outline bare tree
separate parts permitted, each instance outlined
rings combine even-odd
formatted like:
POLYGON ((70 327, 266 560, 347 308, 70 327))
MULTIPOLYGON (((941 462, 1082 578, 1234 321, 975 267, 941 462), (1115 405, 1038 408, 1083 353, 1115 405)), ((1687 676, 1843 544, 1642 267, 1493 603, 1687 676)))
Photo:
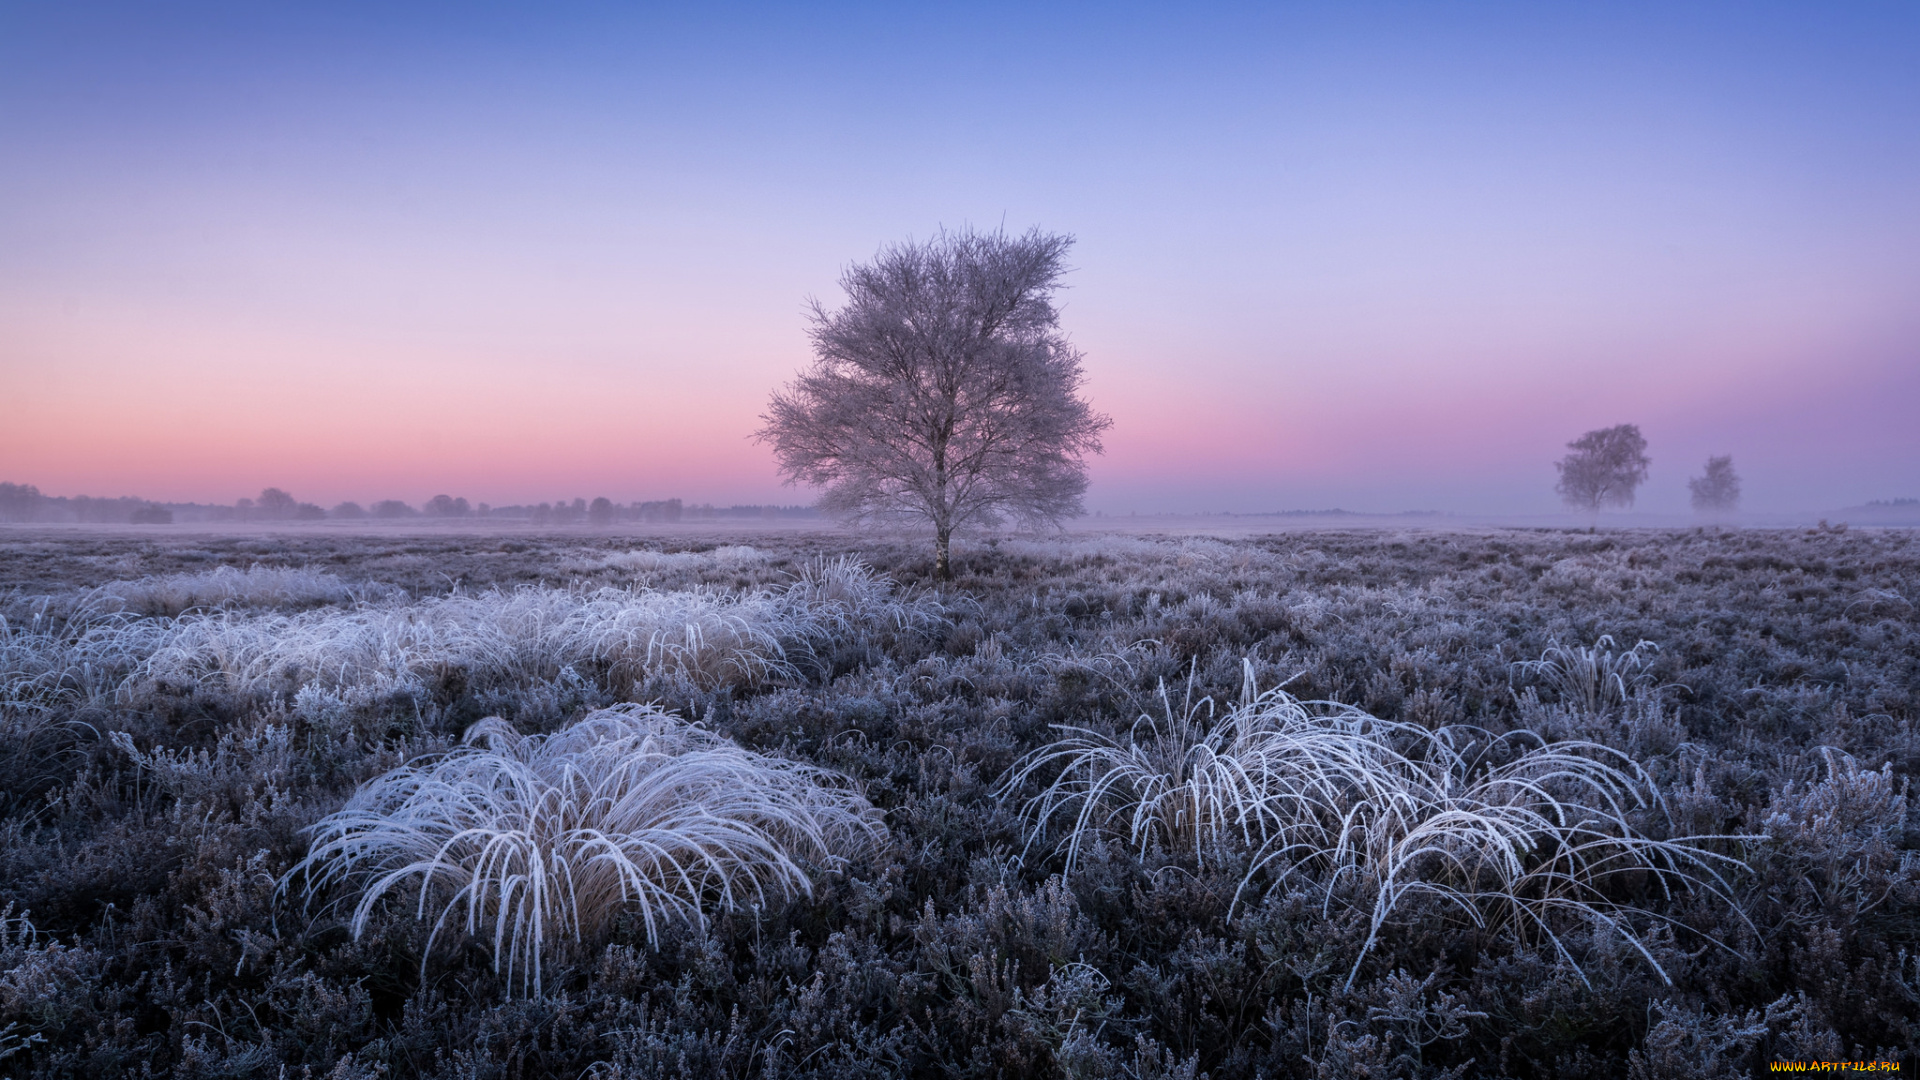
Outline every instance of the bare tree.
POLYGON ((1709 456, 1703 476, 1688 480, 1692 504, 1696 512, 1711 514, 1730 513, 1737 509, 1741 490, 1740 480, 1733 467, 1731 456, 1709 456))
POLYGON ((955 529, 1013 519, 1034 526, 1081 513, 1087 481, 1083 457, 1101 451, 1100 435, 1112 423, 1080 397, 1082 355, 1061 332, 1053 299, 1072 238, 1035 230, 1018 237, 966 230, 884 248, 870 264, 851 267, 840 278, 848 303, 831 313, 814 300, 810 332, 816 362, 774 396, 756 438, 771 444, 787 482, 822 486, 821 510, 854 521, 925 520, 935 533, 935 577, 951 580, 950 539, 955 529))
POLYGON ((1636 425, 1624 424, 1591 431, 1567 445, 1572 452, 1555 465, 1560 477, 1556 489, 1568 506, 1595 516, 1603 506, 1627 507, 1632 505, 1635 489, 1647 476, 1650 459, 1645 455, 1646 442, 1636 425))

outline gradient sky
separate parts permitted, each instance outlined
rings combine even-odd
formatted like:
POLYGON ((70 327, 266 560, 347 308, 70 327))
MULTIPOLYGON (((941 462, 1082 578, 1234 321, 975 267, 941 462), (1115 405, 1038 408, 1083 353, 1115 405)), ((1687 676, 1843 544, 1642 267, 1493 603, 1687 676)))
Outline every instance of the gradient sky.
POLYGON ((1255 7, 698 5, 698 13, 618 4, 0 5, 0 477, 60 493, 226 502, 273 484, 320 503, 451 493, 497 504, 579 496, 796 503, 751 433, 770 391, 806 363, 805 298, 836 302, 839 270, 887 243, 957 225, 1043 227, 1077 236, 1063 323, 1087 355, 1090 397, 1115 420, 1088 502, 1108 513, 1330 507, 1529 513, 1555 510, 1552 463, 1582 430, 1639 423, 1655 463, 1640 508, 1676 511, 1709 453, 1733 454, 1753 510, 1821 509, 1920 493, 1920 13, 1910 2, 1782 5, 1278 4, 1255 7))

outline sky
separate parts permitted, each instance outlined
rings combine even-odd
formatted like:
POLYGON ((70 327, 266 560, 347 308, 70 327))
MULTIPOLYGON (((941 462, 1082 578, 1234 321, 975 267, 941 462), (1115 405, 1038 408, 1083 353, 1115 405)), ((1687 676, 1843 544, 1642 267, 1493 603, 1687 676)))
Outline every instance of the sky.
POLYGON ((753 433, 770 393, 807 364, 806 302, 839 303, 839 274, 889 244, 953 227, 1043 229, 1075 236, 1061 324, 1086 357, 1087 396, 1113 420, 1086 502, 1106 514, 1325 508, 1529 514, 1555 510, 1553 463, 1584 430, 1637 423, 1654 462, 1639 508, 1678 513, 1709 454, 1732 454, 1751 511, 1811 510, 1920 494, 1920 15, 1913 3, 1045 5, 35 4, 0 2, 0 478, 60 493, 228 503, 272 484, 314 503, 454 494, 495 505, 578 497, 798 503, 753 433))

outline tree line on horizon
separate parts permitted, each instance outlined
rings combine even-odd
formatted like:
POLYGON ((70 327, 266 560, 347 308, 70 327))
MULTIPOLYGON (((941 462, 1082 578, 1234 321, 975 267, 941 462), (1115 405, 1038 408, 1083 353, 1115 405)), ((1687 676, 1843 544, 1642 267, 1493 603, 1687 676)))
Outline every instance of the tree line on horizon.
POLYGON ((211 523, 242 522, 396 521, 480 519, 541 525, 610 525, 730 519, 792 519, 818 516, 814 508, 797 505, 732 504, 688 504, 679 498, 618 503, 606 497, 561 499, 550 502, 496 507, 441 493, 417 506, 395 498, 364 504, 348 500, 329 508, 301 501, 277 486, 264 489, 257 498, 242 498, 231 504, 164 503, 137 497, 46 496, 33 484, 0 482, 0 523, 65 522, 88 524, 173 524, 176 520, 211 523))

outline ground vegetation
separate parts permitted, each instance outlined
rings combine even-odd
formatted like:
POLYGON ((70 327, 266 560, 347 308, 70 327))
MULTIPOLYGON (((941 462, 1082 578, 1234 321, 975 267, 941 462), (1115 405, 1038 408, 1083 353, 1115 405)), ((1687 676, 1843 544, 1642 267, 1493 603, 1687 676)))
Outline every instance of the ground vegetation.
POLYGON ((1769 1060, 1900 1060, 1920 1038, 1920 825, 1908 783, 1920 764, 1920 538, 1909 530, 1307 531, 1234 539, 1110 534, 962 543, 943 583, 921 543, 819 533, 608 535, 95 534, 8 529, 0 569, 0 1071, 17 1076, 835 1076, 1588 1077, 1750 1074, 1769 1060))

